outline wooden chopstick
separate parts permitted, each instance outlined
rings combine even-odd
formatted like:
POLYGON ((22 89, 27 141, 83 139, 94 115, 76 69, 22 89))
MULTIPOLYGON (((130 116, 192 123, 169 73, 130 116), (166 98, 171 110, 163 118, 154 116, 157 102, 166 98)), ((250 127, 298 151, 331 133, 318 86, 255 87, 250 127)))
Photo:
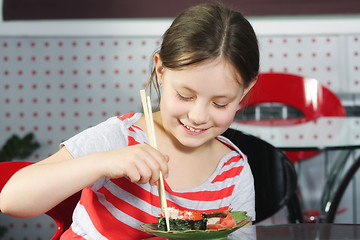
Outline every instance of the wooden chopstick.
MULTIPOLYGON (((143 90, 140 90, 141 100, 144 112, 148 137, 149 137, 150 145, 156 149, 157 149, 157 145, 155 135, 154 125, 152 111, 151 100, 149 96, 146 97, 145 89, 141 89, 143 90)), ((165 192, 164 182, 162 172, 160 172, 160 177, 157 183, 158 188, 158 192, 160 200, 160 204, 162 211, 163 212, 164 212, 167 230, 168 231, 170 231, 169 218, 167 208, 167 204, 165 192)))

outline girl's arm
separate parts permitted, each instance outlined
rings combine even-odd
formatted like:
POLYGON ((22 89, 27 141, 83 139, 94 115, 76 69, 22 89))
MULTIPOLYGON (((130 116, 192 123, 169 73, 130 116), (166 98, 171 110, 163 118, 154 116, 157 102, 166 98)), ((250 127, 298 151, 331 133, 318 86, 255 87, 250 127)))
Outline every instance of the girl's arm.
POLYGON ((83 188, 91 182, 96 181, 99 177, 99 171, 95 169, 96 161, 92 155, 88 155, 84 158, 74 159, 64 146, 57 153, 42 161, 24 168, 15 173, 2 190, 0 197, 0 206, 3 213, 16 217, 31 217, 39 215, 45 212, 69 196, 83 188), (83 161, 87 161, 86 165, 83 161))
POLYGON ((33 217, 44 213, 68 197, 93 183, 101 177, 117 178, 127 176, 134 182, 155 184, 159 177, 160 170, 165 177, 167 173, 167 158, 158 151, 146 144, 139 144, 133 146, 106 152, 99 152, 86 155, 74 159, 66 147, 62 147, 58 152, 44 160, 24 168, 15 173, 4 187, 0 195, 0 207, 2 212, 8 215, 16 217, 33 217))

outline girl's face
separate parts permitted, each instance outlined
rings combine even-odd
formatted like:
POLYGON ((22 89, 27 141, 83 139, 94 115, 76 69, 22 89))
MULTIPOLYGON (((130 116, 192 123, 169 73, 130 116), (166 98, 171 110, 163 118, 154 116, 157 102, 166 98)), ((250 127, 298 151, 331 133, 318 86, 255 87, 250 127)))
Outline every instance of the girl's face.
POLYGON ((253 84, 249 87, 245 89, 241 78, 232 65, 224 59, 218 58, 181 70, 174 70, 162 68, 162 63, 159 55, 157 54, 154 59, 158 81, 161 86, 161 95, 160 110, 162 119, 163 127, 184 146, 192 148, 201 146, 224 132, 229 127, 233 120, 239 103, 253 84))

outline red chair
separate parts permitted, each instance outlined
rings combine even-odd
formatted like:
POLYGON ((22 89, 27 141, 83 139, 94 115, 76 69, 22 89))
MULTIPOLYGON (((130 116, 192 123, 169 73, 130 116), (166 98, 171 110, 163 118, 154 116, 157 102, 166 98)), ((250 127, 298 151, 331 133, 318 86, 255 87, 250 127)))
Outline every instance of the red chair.
MULTIPOLYGON (((56 231, 51 240, 55 240, 59 239, 61 235, 65 230, 69 228, 72 222, 72 214, 74 209, 80 198, 81 192, 78 192, 65 200, 47 212, 45 213, 53 219, 56 223, 57 227, 56 231)), ((34 163, 30 162, 26 162, 21 161, 17 162, 0 162, 0 192, 6 183, 14 173, 23 168, 34 163)))
MULTIPOLYGON (((337 96, 319 82, 317 80, 296 75, 283 73, 261 73, 258 77, 258 81, 252 89, 247 97, 240 103, 239 108, 242 109, 260 104, 271 103, 276 103, 292 107, 300 111, 303 115, 303 117, 292 119, 271 119, 244 121, 240 123, 245 124, 268 126, 286 126, 300 124, 310 121, 316 121, 317 118, 324 116, 345 116, 345 110, 337 96)), ((294 163, 318 154, 320 151, 287 151, 286 154, 290 160, 294 163)))

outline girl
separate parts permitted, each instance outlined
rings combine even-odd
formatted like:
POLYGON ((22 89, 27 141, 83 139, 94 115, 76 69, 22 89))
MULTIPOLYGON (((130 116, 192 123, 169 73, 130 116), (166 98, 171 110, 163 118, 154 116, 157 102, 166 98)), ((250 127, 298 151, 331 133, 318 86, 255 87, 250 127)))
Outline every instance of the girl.
POLYGON ((220 4, 202 4, 187 9, 177 17, 164 35, 160 51, 154 54, 154 69, 148 85, 154 85, 161 98, 159 107, 160 111, 154 113, 155 131, 158 146, 158 150, 149 146, 144 117, 141 113, 129 113, 120 117, 113 117, 98 125, 82 132, 62 143, 59 151, 46 159, 21 170, 13 176, 3 190, 0 200, 1 212, 18 217, 29 217, 42 214, 69 196, 82 189, 82 195, 73 215, 73 225, 63 234, 62 239, 137 239, 152 237, 139 229, 140 224, 157 222, 157 216, 161 211, 156 184, 160 170, 165 178, 165 187, 168 206, 201 212, 222 211, 229 207, 234 210, 245 211, 255 219, 254 190, 252 174, 244 154, 226 138, 220 136, 232 123, 239 103, 255 83, 259 67, 259 54, 256 36, 250 24, 239 12, 233 11, 220 4))

